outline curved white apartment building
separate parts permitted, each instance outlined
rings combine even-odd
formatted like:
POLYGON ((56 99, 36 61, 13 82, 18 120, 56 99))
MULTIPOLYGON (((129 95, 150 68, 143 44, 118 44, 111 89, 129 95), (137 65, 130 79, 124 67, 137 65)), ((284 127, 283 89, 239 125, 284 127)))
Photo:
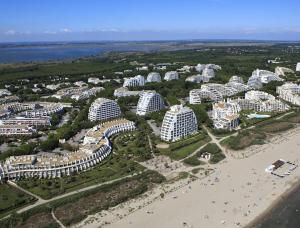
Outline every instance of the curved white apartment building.
POLYGON ((298 85, 294 83, 285 83, 285 84, 276 88, 276 92, 278 93, 280 98, 289 102, 296 105, 300 105, 300 85, 298 85))
POLYGON ((15 113, 22 112, 22 114, 26 117, 40 117, 49 116, 54 113, 58 113, 60 112, 64 109, 64 105, 60 104, 61 103, 43 102, 30 102, 22 103, 14 102, 12 103, 11 103, 0 105, 0 112, 5 112, 7 111, 12 114, 15 113))
POLYGON ((177 71, 168 71, 170 72, 166 72, 164 78, 164 80, 169 81, 173 80, 177 80, 179 79, 179 75, 177 71))
POLYGON ((47 156, 45 155, 36 155, 12 156, 7 159, 4 164, 0 165, 0 181, 4 179, 12 179, 17 180, 21 178, 29 178, 33 177, 44 178, 54 178, 89 169, 107 157, 111 153, 112 149, 109 137, 114 134, 124 131, 134 130, 135 126, 134 122, 123 119, 118 119, 112 121, 106 122, 95 127, 89 130, 84 138, 84 142, 77 151, 67 153, 63 155, 53 154, 47 156))
POLYGON ((157 93, 152 91, 146 91, 142 93, 139 99, 137 106, 137 110, 136 114, 139 115, 143 116, 149 113, 161 110, 161 109, 165 108, 164 102, 160 94, 157 93))
POLYGON ((129 78, 124 78, 123 88, 124 87, 129 87, 144 86, 145 84, 145 78, 143 76, 139 75, 137 75, 137 76, 129 78))
POLYGON ((176 141, 189 135, 191 135, 197 133, 198 129, 197 120, 195 114, 192 109, 188 107, 184 107, 181 105, 173 105, 175 106, 171 106, 169 111, 167 111, 164 117, 161 129, 161 139, 165 141, 176 141))
POLYGON ((161 82, 161 77, 159 73, 157 72, 152 72, 148 74, 147 78, 147 82, 161 82))
POLYGON ((98 98, 92 103, 89 109, 88 118, 90 121, 94 121, 111 119, 119 117, 121 115, 121 111, 119 106, 116 101, 111 100, 106 98, 98 98))

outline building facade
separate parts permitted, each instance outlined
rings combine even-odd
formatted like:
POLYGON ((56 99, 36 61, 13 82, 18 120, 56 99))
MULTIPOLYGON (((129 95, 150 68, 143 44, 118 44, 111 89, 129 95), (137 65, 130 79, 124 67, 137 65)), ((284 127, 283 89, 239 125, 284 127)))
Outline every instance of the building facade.
POLYGON ((166 72, 164 78, 164 80, 169 81, 173 80, 177 80, 179 79, 179 75, 177 71, 168 71, 170 72, 166 72))
POLYGON ((131 87, 144 86, 145 84, 145 78, 143 76, 139 75, 137 75, 137 76, 129 78, 124 78, 123 88, 124 87, 131 87))
POLYGON ((165 108, 164 102, 160 94, 159 94, 154 91, 149 91, 147 92, 143 92, 140 97, 137 106, 137 110, 136 114, 139 115, 143 116, 152 112, 158 111, 165 108))
POLYGON ((119 119, 107 122, 106 122, 90 129, 85 136, 83 145, 82 143, 76 152, 69 152, 62 155, 57 154, 43 155, 34 155, 14 156, 8 157, 2 165, 0 162, 0 180, 18 180, 24 178, 59 178, 63 176, 68 176, 74 173, 83 171, 91 168, 106 158, 112 152, 111 142, 109 141, 109 137, 120 132, 134 130, 135 128, 134 122, 123 119, 119 119))
POLYGON ((161 129, 161 139, 165 141, 176 141, 181 139, 187 136, 197 133, 198 129, 197 120, 195 114, 192 109, 188 108, 189 107, 184 107, 181 105, 173 105, 175 106, 171 106, 169 111, 167 111, 164 117, 161 129))
POLYGON ((161 77, 159 73, 157 72, 152 72, 148 74, 147 78, 147 82, 161 82, 161 77))
POLYGON ((103 98, 98 98, 92 103, 89 109, 88 118, 91 121, 99 121, 116 118, 120 116, 121 115, 121 111, 119 105, 114 101, 109 99, 103 98))

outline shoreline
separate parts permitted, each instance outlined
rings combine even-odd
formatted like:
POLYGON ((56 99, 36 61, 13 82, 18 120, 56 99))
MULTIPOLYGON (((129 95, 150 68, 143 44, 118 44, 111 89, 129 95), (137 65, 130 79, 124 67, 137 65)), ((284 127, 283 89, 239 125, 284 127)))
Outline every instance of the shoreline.
POLYGON ((300 189, 300 177, 299 180, 297 182, 293 183, 293 185, 279 196, 278 197, 277 199, 273 201, 271 205, 261 214, 256 217, 243 228, 255 228, 261 225, 270 218, 270 215, 283 204, 283 202, 300 189))

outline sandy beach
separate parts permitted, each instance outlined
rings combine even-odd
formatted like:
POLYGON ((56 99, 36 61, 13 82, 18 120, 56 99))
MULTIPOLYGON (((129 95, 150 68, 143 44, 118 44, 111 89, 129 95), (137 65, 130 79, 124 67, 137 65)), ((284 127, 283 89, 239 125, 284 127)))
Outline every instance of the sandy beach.
POLYGON ((244 227, 264 212, 279 199, 300 180, 300 167, 296 168, 288 177, 280 178, 265 172, 265 168, 277 160, 282 159, 300 164, 300 129, 299 127, 287 132, 281 134, 271 139, 269 143, 263 145, 251 147, 244 151, 233 152, 233 151, 228 152, 226 159, 217 165, 209 165, 205 168, 211 168, 215 170, 207 177, 202 173, 194 175, 198 177, 192 181, 189 178, 155 188, 141 197, 127 202, 109 210, 90 216, 75 227, 103 227, 114 228, 120 227, 125 228, 180 227, 207 227, 211 228, 226 227, 244 227), (234 156, 234 153, 242 153, 247 156, 234 156), (164 193, 164 198, 160 197, 160 193, 164 193))

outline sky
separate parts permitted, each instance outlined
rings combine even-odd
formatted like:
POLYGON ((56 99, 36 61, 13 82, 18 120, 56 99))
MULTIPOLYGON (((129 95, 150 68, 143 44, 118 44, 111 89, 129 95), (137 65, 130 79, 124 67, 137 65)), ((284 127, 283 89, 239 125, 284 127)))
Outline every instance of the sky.
POLYGON ((55 41, 90 41, 113 40, 170 40, 193 39, 245 39, 268 40, 293 40, 300 41, 300 0, 0 0, 0 42, 55 41))

